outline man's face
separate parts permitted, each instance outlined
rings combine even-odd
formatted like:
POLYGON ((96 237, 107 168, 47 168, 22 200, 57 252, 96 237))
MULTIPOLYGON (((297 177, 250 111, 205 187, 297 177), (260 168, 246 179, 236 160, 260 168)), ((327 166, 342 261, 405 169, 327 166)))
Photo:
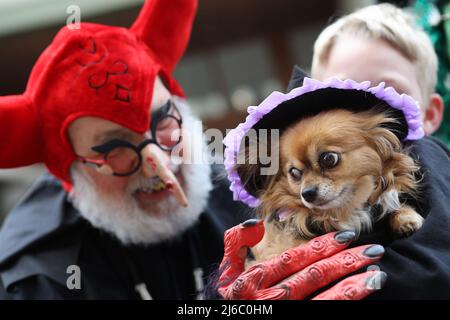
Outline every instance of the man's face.
MULTIPOLYGON (((120 177, 102 174, 97 170, 78 161, 74 163, 72 170, 74 189, 72 193, 74 203, 83 216, 96 226, 112 232, 124 242, 143 243, 157 242, 176 235, 180 231, 186 228, 194 222, 205 205, 210 187, 209 176, 209 167, 205 168, 203 164, 195 165, 172 165, 169 152, 159 149, 154 143, 144 148, 141 153, 144 160, 138 171, 130 176, 120 177), (162 183, 161 175, 154 165, 145 162, 147 158, 159 159, 160 164, 172 173, 188 197, 188 207, 186 208, 177 201, 172 190, 162 183), (201 187, 193 187, 200 182, 201 187)), ((95 117, 83 117, 74 121, 69 128, 69 134, 75 154, 90 159, 102 159, 103 155, 97 153, 90 148, 104 143, 113 139, 122 139, 137 145, 148 137, 136 133, 113 122, 95 117)), ((153 115, 172 98, 169 92, 158 78, 154 85, 153 97, 150 109, 153 115)), ((192 122, 196 120, 190 113, 185 104, 179 107, 183 119, 183 129, 188 129, 192 122)), ((192 143, 203 144, 202 136, 194 135, 183 135, 183 143, 192 138, 192 143)), ((182 143, 176 148, 178 156, 182 154, 182 143)))
MULTIPOLYGON (((146 138, 142 135, 138 134, 120 125, 110 121, 96 117, 83 117, 74 121, 69 128, 69 134, 75 153, 89 159, 102 159, 104 156, 90 149, 94 146, 97 146, 114 139, 122 139, 137 145, 146 138)), ((111 175, 107 175, 100 173, 92 167, 85 166, 83 169, 95 182, 98 192, 106 196, 119 196, 128 190, 131 182, 135 177, 134 175, 126 177, 118 177, 111 175)), ((162 214, 157 209, 157 205, 159 201, 172 195, 166 188, 162 191, 156 192, 143 192, 137 191, 133 195, 140 208, 149 211, 149 214, 162 214)), ((172 98, 169 92, 164 86, 158 77, 154 85, 154 92, 150 110, 154 114, 172 98)), ((156 170, 143 170, 145 163, 137 174, 145 176, 151 179, 157 176, 156 170)), ((170 165, 169 153, 158 149, 159 155, 166 165, 170 165)), ((181 180, 180 172, 174 172, 179 180, 181 180)), ((183 181, 180 182, 183 187, 183 181)))
POLYGON ((377 85, 381 82, 385 82, 387 86, 393 87, 397 92, 409 95, 419 102, 421 106, 425 130, 428 135, 434 132, 439 126, 442 115, 442 111, 439 106, 434 105, 440 101, 434 101, 434 97, 424 97, 418 81, 419 76, 413 63, 410 61, 397 50, 382 40, 368 39, 346 36, 342 36, 336 40, 331 49, 328 57, 318 73, 311 76, 320 80, 326 80, 333 77, 341 79, 345 79, 349 78, 359 82, 366 81, 370 81, 373 86, 377 85))

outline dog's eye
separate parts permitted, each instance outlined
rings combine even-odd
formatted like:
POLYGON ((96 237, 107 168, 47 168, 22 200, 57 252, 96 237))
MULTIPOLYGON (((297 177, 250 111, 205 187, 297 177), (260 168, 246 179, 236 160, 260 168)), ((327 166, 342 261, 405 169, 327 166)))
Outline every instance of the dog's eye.
POLYGON ((319 164, 322 169, 329 169, 333 168, 338 164, 340 159, 340 155, 338 153, 330 152, 324 152, 326 153, 322 153, 319 158, 319 164))
POLYGON ((302 177, 302 171, 294 167, 289 169, 289 173, 291 176, 295 181, 299 181, 302 177))

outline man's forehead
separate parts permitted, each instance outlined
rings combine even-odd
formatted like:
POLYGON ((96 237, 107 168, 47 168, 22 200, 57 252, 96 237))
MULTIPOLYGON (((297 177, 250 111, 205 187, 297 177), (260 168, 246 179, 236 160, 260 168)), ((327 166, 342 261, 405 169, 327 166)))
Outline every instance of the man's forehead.
MULTIPOLYGON (((103 130, 95 135, 94 139, 97 143, 108 138, 109 137, 125 137, 133 135, 134 132, 129 129, 118 124, 117 123, 114 127, 103 130)), ((152 117, 164 106, 166 105, 169 100, 171 100, 169 96, 169 99, 161 102, 160 103, 158 99, 158 104, 154 104, 156 105, 150 107, 150 110, 152 117)), ((150 127, 150 122, 149 125, 150 127)))
MULTIPOLYGON (((74 126, 80 134, 84 132, 85 139, 89 140, 94 144, 100 144, 103 142, 112 138, 117 138, 128 139, 135 135, 136 133, 125 127, 119 124, 103 118, 97 117, 85 117, 85 120, 79 121, 76 120, 74 126)), ((162 107, 166 105, 168 101, 172 99, 171 94, 158 76, 153 83, 153 91, 151 104, 148 107, 152 118, 162 107)))

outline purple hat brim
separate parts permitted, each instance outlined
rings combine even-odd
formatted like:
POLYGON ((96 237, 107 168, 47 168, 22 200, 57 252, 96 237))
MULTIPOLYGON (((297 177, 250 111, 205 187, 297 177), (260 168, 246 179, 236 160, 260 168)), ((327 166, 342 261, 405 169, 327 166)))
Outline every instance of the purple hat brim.
MULTIPOLYGON (((323 82, 305 77, 301 87, 296 88, 285 94, 278 92, 274 92, 267 97, 259 106, 251 106, 247 108, 248 115, 243 123, 239 124, 236 128, 231 130, 224 139, 225 150, 224 153, 224 164, 231 184, 230 189, 233 193, 233 199, 236 201, 241 201, 252 207, 257 207, 259 204, 259 199, 248 192, 243 185, 239 175, 234 168, 237 162, 238 154, 242 139, 250 130, 262 122, 261 120, 267 121, 269 114, 279 106, 286 102, 315 91, 330 88, 350 91, 361 95, 361 92, 366 92, 380 100, 385 102, 394 109, 398 110, 402 112, 407 126, 407 131, 401 139, 405 141, 410 140, 418 140, 424 136, 424 132, 422 127, 421 112, 418 103, 411 97, 405 94, 399 94, 393 87, 385 87, 384 81, 375 87, 371 87, 368 81, 360 83, 350 79, 345 80, 333 79, 323 82)), ((316 114, 323 110, 318 108, 316 114)))

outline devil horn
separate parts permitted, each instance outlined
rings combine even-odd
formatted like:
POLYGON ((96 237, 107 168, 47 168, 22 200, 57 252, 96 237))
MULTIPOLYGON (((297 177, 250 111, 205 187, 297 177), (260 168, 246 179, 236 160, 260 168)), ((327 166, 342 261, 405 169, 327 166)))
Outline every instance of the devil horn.
POLYGON ((42 161, 43 148, 43 144, 39 121, 37 116, 31 106, 31 102, 27 97, 20 95, 15 95, 11 96, 0 96, 0 168, 11 168, 29 165, 42 161))
POLYGON ((196 0, 147 0, 144 4, 138 17, 130 29, 136 36, 146 43, 149 48, 155 53, 159 61, 167 73, 172 73, 176 65, 181 58, 187 46, 190 36, 198 1, 196 0))

